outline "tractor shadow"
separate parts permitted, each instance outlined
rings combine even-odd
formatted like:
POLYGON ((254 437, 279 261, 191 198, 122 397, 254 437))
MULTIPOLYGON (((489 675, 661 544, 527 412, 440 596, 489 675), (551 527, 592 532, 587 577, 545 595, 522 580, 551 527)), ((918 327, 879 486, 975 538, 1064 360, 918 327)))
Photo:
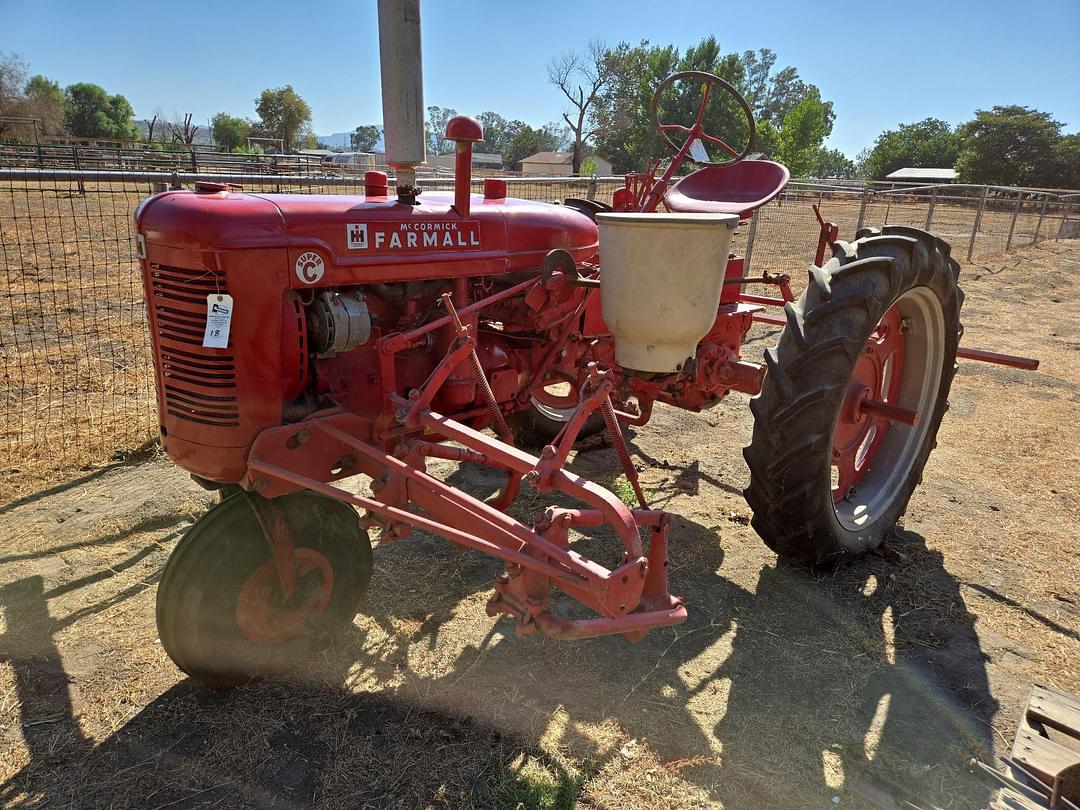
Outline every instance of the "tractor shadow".
MULTIPOLYGON (((831 806, 835 795, 847 806, 985 806, 990 790, 964 769, 968 757, 990 758, 991 720, 998 708, 989 691, 985 659, 957 583, 918 534, 901 532, 892 546, 899 554, 869 557, 821 579, 777 565, 770 555, 733 546, 745 536, 719 538, 719 528, 673 517, 671 589, 692 606, 686 625, 654 632, 634 646, 620 637, 569 643, 538 637, 516 638, 511 620, 487 621, 482 610, 499 563, 425 536, 377 548, 374 582, 349 639, 311 660, 290 683, 256 683, 228 692, 207 691, 186 680, 171 687, 100 742, 88 738, 70 696, 69 683, 42 579, 30 576, 0 587, 0 609, 6 619, 0 657, 13 670, 20 717, 5 733, 20 733, 29 759, 0 789, 3 806, 145 807, 569 806, 583 792, 582 775, 551 751, 566 752, 592 776, 589 799, 604 804, 604 780, 623 778, 616 805, 656 803, 648 781, 660 774, 729 807, 766 806, 782 795, 786 806, 831 806), (635 754, 628 737, 657 755, 635 754)), ((621 473, 609 449, 579 455, 571 468, 608 485, 621 473)), ((482 498, 502 484, 500 475, 459 468, 449 481, 482 498)), ((600 530, 578 542, 580 551, 603 561, 619 549, 612 533, 600 530)), ((525 491, 513 509, 524 520, 553 499, 525 491)), ((669 482, 672 494, 712 483, 678 479, 702 473, 682 470, 669 482)), ((131 594, 119 593, 101 604, 111 605, 131 594)))
POLYGON ((328 653, 291 682, 254 683, 232 690, 208 690, 187 679, 166 690, 100 743, 86 736, 74 703, 63 656, 54 639, 59 623, 51 616, 41 577, 32 576, 0 586, 0 607, 8 628, 0 637, 0 661, 14 673, 14 695, 5 695, 5 703, 19 705, 18 717, 3 720, 5 735, 20 734, 28 762, 0 786, 0 806, 87 808, 227 807, 232 808, 570 806, 580 791, 579 780, 560 761, 534 744, 465 717, 428 711, 394 697, 343 691, 348 659, 328 653))

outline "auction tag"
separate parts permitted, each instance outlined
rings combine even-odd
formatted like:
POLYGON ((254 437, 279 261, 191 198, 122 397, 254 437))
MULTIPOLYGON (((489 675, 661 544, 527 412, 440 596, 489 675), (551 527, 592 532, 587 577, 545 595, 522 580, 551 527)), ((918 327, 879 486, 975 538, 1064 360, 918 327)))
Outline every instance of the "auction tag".
POLYGON ((233 307, 233 299, 231 295, 211 293, 207 295, 207 313, 206 326, 202 343, 202 347, 219 348, 227 348, 230 330, 233 307))
POLYGON ((695 161, 702 162, 710 162, 710 158, 701 139, 696 139, 691 143, 689 152, 691 156, 695 161))

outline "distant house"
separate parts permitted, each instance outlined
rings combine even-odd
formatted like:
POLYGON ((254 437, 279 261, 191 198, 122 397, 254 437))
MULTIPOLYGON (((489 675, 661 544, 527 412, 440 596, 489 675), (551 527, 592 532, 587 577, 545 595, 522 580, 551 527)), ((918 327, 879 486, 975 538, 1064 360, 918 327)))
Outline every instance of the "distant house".
POLYGON ((956 170, 951 168, 901 168, 887 175, 885 179, 896 182, 933 183, 950 183, 955 182, 957 175, 956 170))
MULTIPOLYGON (((540 152, 525 158, 521 162, 521 169, 523 176, 572 176, 572 154, 568 152, 540 152)), ((592 161, 596 166, 595 175, 606 176, 612 174, 612 166, 610 162, 596 154, 584 157, 583 164, 592 161)))
MULTIPOLYGON (((474 152, 472 156, 472 165, 473 169, 499 170, 503 168, 502 155, 496 154, 474 152)), ((428 166, 434 169, 454 171, 456 154, 450 153, 442 155, 429 155, 427 159, 428 166)))

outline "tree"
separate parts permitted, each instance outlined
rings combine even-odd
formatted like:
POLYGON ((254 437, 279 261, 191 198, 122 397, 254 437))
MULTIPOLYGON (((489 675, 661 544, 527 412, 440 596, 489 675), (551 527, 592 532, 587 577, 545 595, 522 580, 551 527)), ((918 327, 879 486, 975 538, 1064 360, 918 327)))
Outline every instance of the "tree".
POLYGON ((1058 181, 1050 186, 1071 189, 1080 189, 1080 133, 1060 137, 1055 147, 1058 162, 1058 181))
POLYGON ((956 162, 960 149, 960 136, 944 121, 933 118, 927 118, 913 124, 900 124, 896 130, 887 130, 879 135, 870 151, 860 162, 861 173, 868 179, 880 180, 899 168, 952 168, 956 162))
POLYGON ((605 68, 608 81, 596 101, 594 109, 596 151, 611 161, 615 172, 619 173, 643 168, 649 158, 660 154, 660 139, 652 123, 650 109, 653 92, 663 77, 673 72, 680 56, 674 45, 655 46, 643 39, 637 46, 622 41, 605 53, 605 68))
POLYGON ((967 183, 1031 186, 1047 186, 1058 183, 1058 154, 1056 150, 1062 125, 1049 114, 1022 106, 994 106, 990 111, 977 110, 975 119, 957 128, 963 144, 956 163, 959 180, 967 183))
POLYGON ((132 121, 134 109, 123 95, 111 95, 98 85, 90 83, 76 83, 65 88, 65 126, 72 135, 85 138, 124 140, 134 140, 138 133, 132 121))
POLYGON ((585 144, 596 134, 592 125, 592 109, 607 82, 607 64, 605 59, 606 47, 600 40, 593 39, 589 42, 584 53, 566 52, 554 58, 548 65, 548 80, 569 100, 569 107, 562 115, 573 137, 572 152, 572 174, 578 176, 585 153, 585 144))
POLYGON ((525 124, 514 136, 504 152, 502 153, 504 165, 511 170, 519 170, 521 159, 543 151, 556 151, 558 144, 556 137, 548 128, 537 129, 525 124))
MULTIPOLYGON (((607 83, 594 106, 597 151, 612 161, 615 172, 642 168, 650 157, 661 157, 670 150, 656 131, 651 112, 652 98, 657 87, 665 77, 676 71, 699 70, 719 75, 744 95, 754 114, 757 131, 754 151, 773 157, 784 157, 797 163, 796 170, 810 171, 835 118, 831 102, 824 101, 818 88, 801 80, 794 66, 773 72, 777 56, 769 49, 723 54, 715 38, 710 35, 682 53, 673 45, 655 46, 646 40, 633 47, 623 41, 605 53, 607 83)), ((744 114, 730 93, 713 92, 703 121, 706 131, 741 149, 750 135, 744 114)), ((680 82, 671 87, 660 101, 660 122, 690 124, 696 117, 701 98, 700 82, 680 82)), ((728 157, 717 153, 717 160, 728 157)))
POLYGON ((776 55, 769 48, 756 51, 745 51, 742 56, 746 74, 745 95, 759 125, 764 122, 771 123, 777 130, 781 127, 786 116, 808 93, 817 88, 802 81, 795 66, 788 66, 775 73, 771 72, 776 62, 776 55))
POLYGON ((830 103, 822 101, 818 88, 810 85, 803 99, 786 113, 779 131, 779 140, 776 157, 796 177, 809 175, 816 166, 824 139, 831 133, 833 116, 830 103))
POLYGON ((240 150, 247 148, 248 138, 253 133, 254 121, 237 116, 233 116, 224 112, 220 112, 211 117, 211 132, 214 142, 228 151, 240 150))
POLYGON ((27 139, 33 138, 35 134, 54 134, 63 132, 64 122, 64 95, 58 84, 38 74, 27 79, 27 64, 13 54, 6 56, 0 55, 0 117, 36 119, 28 123, 0 122, 0 138, 27 139))
POLYGON ((508 120, 494 111, 486 111, 476 116, 483 128, 484 136, 482 151, 491 154, 502 154, 509 146, 515 135, 524 127, 525 123, 519 120, 508 120))
POLYGON ((454 108, 444 108, 430 105, 427 109, 428 117, 426 125, 426 132, 428 153, 434 155, 448 154, 454 152, 455 144, 444 137, 446 126, 450 119, 459 114, 454 108))
POLYGON ((193 144, 196 135, 200 127, 191 125, 192 113, 186 113, 182 120, 168 122, 166 126, 172 138, 174 143, 179 143, 189 147, 193 144))
POLYGON ((359 125, 350 136, 351 147, 354 151, 365 152, 373 152, 382 134, 382 128, 374 125, 359 125))
POLYGON ((285 149, 290 150, 303 140, 302 133, 306 125, 310 125, 311 113, 309 105, 298 95, 290 84, 282 87, 264 90, 256 100, 256 111, 260 118, 260 124, 267 136, 281 140, 285 149))
MULTIPOLYGON (((27 79, 27 66, 16 54, 0 55, 0 117, 25 117, 25 99, 24 90, 27 79)), ((0 138, 10 138, 33 133, 32 129, 10 122, 0 121, 0 138)))
POLYGON ((814 162, 814 166, 810 173, 815 177, 849 179, 855 177, 856 171, 856 164, 838 150, 822 147, 817 150, 814 162))
POLYGON ((51 134, 62 133, 64 126, 64 94, 58 83, 50 80, 41 75, 35 75, 29 79, 25 87, 24 92, 26 103, 26 114, 30 117, 38 119, 43 132, 51 134))

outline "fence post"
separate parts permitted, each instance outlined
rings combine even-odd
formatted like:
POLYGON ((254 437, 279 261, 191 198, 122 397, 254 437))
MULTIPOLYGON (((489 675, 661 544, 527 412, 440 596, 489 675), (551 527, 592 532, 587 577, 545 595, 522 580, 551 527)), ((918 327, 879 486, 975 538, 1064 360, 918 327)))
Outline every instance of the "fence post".
POLYGON ((880 224, 887 225, 889 219, 889 215, 891 211, 891 204, 894 193, 896 188, 896 184, 897 183, 893 182, 890 187, 889 191, 890 191, 885 214, 884 221, 880 224))
POLYGON ((977 234, 981 223, 982 216, 989 190, 989 186, 984 186, 973 225, 967 255, 967 259, 969 262, 972 256, 977 234))
MULTIPOLYGON (((79 153, 77 146, 73 145, 72 147, 74 167, 76 171, 80 171, 81 169, 79 153)), ((80 178, 77 182, 77 186, 80 194, 85 194, 85 186, 83 180, 80 178)))
POLYGON ((744 266, 743 271, 745 276, 749 271, 759 215, 761 210, 760 208, 752 213, 747 239, 744 261, 744 266))
POLYGON ((191 158, 191 163, 192 173, 198 173, 198 169, 196 153, 193 147, 190 152, 191 158))
POLYGON ((1044 193, 1043 198, 1043 203, 1040 210, 1040 214, 1032 244, 1037 245, 1042 224, 1044 219, 1049 198, 1049 193, 1044 193))
POLYGON ((865 218, 865 214, 870 194, 872 193, 870 188, 866 186, 863 190, 861 197, 861 203, 857 222, 856 233, 864 227, 865 218))
POLYGON ((595 200, 596 198, 598 187, 598 182, 597 177, 594 173, 590 178, 587 190, 586 199, 591 200, 595 200))
POLYGON ((931 197, 929 204, 924 230, 930 231, 932 225, 933 215, 935 207, 938 187, 934 186, 932 190, 931 197))
POLYGON ((1010 249, 1012 241, 1014 235, 1014 231, 1018 215, 1021 205, 1023 197, 1023 192, 1019 189, 1017 192, 1017 202, 1014 211, 1013 217, 1009 229, 1005 251, 1006 253, 1010 249))

